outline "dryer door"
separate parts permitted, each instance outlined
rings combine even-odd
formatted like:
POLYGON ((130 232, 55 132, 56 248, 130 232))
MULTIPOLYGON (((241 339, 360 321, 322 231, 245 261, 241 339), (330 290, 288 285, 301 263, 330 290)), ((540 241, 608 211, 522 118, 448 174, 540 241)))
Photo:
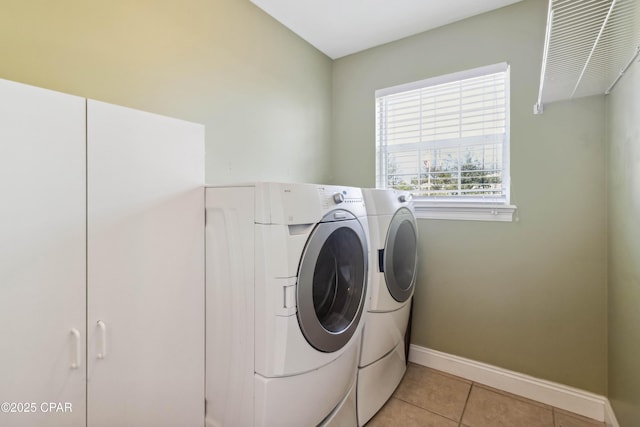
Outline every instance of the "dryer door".
POLYGON ((410 298, 413 292, 416 278, 417 264, 417 230, 415 218, 412 212, 406 208, 400 208, 393 217, 390 223, 385 244, 384 259, 383 265, 385 278, 389 292, 396 301, 403 302, 410 298))
POLYGON ((363 310, 367 275, 367 246, 365 232, 360 222, 352 215, 344 211, 338 211, 338 217, 348 219, 335 221, 336 212, 332 213, 330 219, 319 223, 311 234, 303 253, 298 273, 297 294, 298 320, 304 336, 313 347, 322 352, 334 352, 345 346, 356 330, 363 310))

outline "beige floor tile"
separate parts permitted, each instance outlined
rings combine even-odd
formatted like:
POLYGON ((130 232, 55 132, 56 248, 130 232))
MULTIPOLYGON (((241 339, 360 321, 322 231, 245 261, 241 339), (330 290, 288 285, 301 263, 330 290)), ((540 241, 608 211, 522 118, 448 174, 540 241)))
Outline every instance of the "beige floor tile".
MULTIPOLYGON (((472 381, 446 372, 440 371, 435 369, 427 368, 440 375, 471 385, 472 381)), ((423 367, 423 366, 410 362, 409 361, 408 366, 412 365, 418 367, 423 367)))
POLYGON ((494 388, 483 384, 475 383, 474 386, 480 388, 481 388, 509 397, 519 400, 526 403, 548 409, 552 409, 552 406, 536 401, 528 399, 524 397, 514 394, 510 393, 506 391, 494 388))
POLYGON ((594 420, 575 414, 555 408, 553 408, 554 413, 555 427, 605 427, 605 423, 594 420))
POLYGON ((392 397, 383 407, 366 425, 366 427, 458 427, 456 422, 392 397))
POLYGON ((474 385, 469 396, 462 422, 467 427, 508 427, 523 426, 530 427, 553 427, 553 417, 551 408, 530 402, 474 385))
POLYGON ((396 398, 433 412, 456 421, 460 420, 471 385, 470 382, 451 376, 441 374, 437 371, 417 365, 409 364, 404 378, 394 394, 396 398))

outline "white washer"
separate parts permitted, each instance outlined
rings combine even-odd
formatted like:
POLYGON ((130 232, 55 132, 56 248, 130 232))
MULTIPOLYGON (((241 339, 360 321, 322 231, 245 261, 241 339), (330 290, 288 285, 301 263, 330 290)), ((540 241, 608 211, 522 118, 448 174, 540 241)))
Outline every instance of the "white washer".
POLYGON ((357 425, 355 401, 356 379, 368 275, 368 226, 362 191, 356 188, 302 184, 257 183, 228 187, 207 187, 206 192, 206 338, 206 426, 276 426, 357 425))
POLYGON ((406 370, 404 336, 407 329, 417 270, 417 226, 410 194, 396 190, 362 189, 369 221, 370 241, 370 275, 369 292, 370 296, 362 338, 362 350, 359 364, 357 390, 358 423, 363 426, 384 404, 390 397, 400 382, 406 370))

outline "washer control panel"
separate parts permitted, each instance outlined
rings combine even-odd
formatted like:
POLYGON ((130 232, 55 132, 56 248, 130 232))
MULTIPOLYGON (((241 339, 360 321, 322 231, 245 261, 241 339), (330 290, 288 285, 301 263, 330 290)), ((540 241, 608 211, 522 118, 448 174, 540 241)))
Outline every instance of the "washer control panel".
POLYGON ((318 185, 317 188, 318 193, 321 203, 322 209, 327 212, 338 207, 351 211, 357 216, 366 215, 362 193, 361 189, 352 187, 328 186, 318 185))

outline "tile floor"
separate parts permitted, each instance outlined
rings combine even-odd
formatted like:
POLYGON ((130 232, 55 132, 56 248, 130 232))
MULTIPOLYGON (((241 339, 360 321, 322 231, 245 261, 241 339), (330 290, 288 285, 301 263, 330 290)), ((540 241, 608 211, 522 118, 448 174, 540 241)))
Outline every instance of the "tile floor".
POLYGON ((543 404, 438 371, 415 364, 409 364, 405 377, 387 404, 365 425, 368 427, 537 427, 604 427, 605 424, 543 404))

